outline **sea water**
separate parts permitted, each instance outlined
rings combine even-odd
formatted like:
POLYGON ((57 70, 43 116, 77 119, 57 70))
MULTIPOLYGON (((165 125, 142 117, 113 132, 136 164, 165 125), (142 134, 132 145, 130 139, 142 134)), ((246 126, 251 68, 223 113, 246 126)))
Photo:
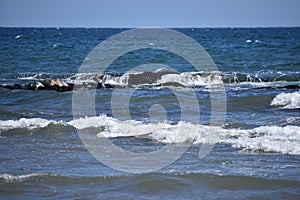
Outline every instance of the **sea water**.
MULTIPOLYGON (((96 115, 74 118, 72 106, 73 91, 63 92, 40 90, 11 90, 0 87, 0 161, 0 198, 30 199, 35 198, 55 199, 60 198, 87 198, 108 199, 115 198, 130 199, 138 197, 144 199, 179 199, 186 198, 217 199, 228 197, 235 199, 248 198, 269 199, 300 198, 300 90, 300 28, 220 28, 212 29, 196 28, 174 29, 190 37, 203 46, 216 64, 219 72, 197 71, 181 57, 156 49, 143 49, 127 53, 113 62, 109 68, 102 73, 78 73, 79 68, 93 48, 110 37, 128 29, 117 29, 103 28, 95 29, 73 28, 0 28, 0 85, 26 84, 41 81, 48 78, 59 79, 71 83, 100 81, 105 84, 118 88, 118 95, 120 99, 133 89, 129 103, 130 119, 121 119, 113 115, 111 99, 115 88, 104 88, 94 91, 95 107, 96 115), (96 138, 108 138, 112 143, 127 151, 136 152, 151 152, 169 145, 192 144, 178 160, 163 168, 149 173, 130 173, 116 170, 102 163, 90 154, 76 131, 90 127, 97 128, 96 138), (210 126, 211 112, 212 108, 211 93, 220 84, 224 85, 226 96, 226 113, 224 125, 216 127, 210 126), (193 89, 199 105, 200 115, 194 112, 195 108, 187 108, 189 115, 182 119, 180 104, 175 94, 193 89), (219 134, 213 149, 205 157, 199 158, 199 150, 203 144, 212 143, 206 138, 212 130, 219 134), (176 72, 163 67, 150 72, 129 70, 134 67, 146 63, 158 63, 172 67, 176 72), (192 120, 196 117, 200 118, 196 123, 192 120)), ((188 103, 190 97, 182 96, 188 103)))

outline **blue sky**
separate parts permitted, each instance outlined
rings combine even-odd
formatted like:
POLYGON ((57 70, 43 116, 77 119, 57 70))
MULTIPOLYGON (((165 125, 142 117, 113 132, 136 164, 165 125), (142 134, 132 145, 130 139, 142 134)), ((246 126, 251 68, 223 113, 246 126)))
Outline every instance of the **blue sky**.
POLYGON ((176 27, 257 27, 300 26, 300 0, 0 0, 0 26, 27 27, 95 27, 176 27))

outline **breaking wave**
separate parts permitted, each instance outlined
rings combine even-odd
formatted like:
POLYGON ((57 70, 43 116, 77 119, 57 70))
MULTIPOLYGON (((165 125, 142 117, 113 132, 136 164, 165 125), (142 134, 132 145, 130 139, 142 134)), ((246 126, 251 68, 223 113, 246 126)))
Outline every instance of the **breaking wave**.
POLYGON ((263 126, 252 129, 226 129, 221 127, 217 127, 204 125, 194 124, 182 121, 176 124, 171 123, 166 121, 157 123, 145 123, 133 120, 123 121, 104 115, 101 115, 96 117, 89 117, 76 119, 66 122, 49 120, 38 118, 27 119, 23 118, 19 120, 0 121, 0 130, 8 130, 21 128, 25 128, 30 130, 38 128, 44 128, 52 124, 54 124, 73 127, 78 129, 97 128, 97 136, 106 138, 139 136, 143 135, 152 140, 163 143, 179 143, 190 142, 202 144, 203 143, 213 143, 215 142, 228 144, 235 148, 249 151, 260 152, 276 152, 286 154, 295 154, 300 155, 300 126, 287 126, 283 127, 277 126, 263 126), (219 133, 219 137, 216 142, 210 137, 212 133, 219 133))
POLYGON ((281 93, 276 96, 272 101, 271 104, 271 106, 279 106, 283 108, 284 109, 299 109, 300 107, 300 90, 299 92, 287 93, 281 93))
POLYGON ((46 173, 39 173, 41 174, 36 173, 32 173, 32 174, 21 175, 5 174, 0 174, 0 180, 2 180, 7 183, 12 183, 25 181, 31 178, 36 177, 44 177, 50 175, 46 173))
POLYGON ((227 72, 187 72, 159 71, 153 72, 132 72, 123 74, 119 73, 84 73, 70 74, 32 73, 21 74, 16 77, 20 80, 35 80, 37 81, 47 79, 47 78, 58 79, 71 83, 82 82, 87 82, 94 81, 98 83, 111 85, 114 86, 126 86, 149 85, 169 86, 192 87, 198 87, 212 85, 238 83, 258 83, 281 82, 297 82, 297 86, 299 87, 300 73, 292 72, 288 72, 284 73, 280 72, 268 72, 270 71, 263 72, 251 73, 227 72))
POLYGON ((44 128, 50 125, 51 124, 63 124, 63 122, 62 121, 58 122, 59 121, 50 120, 39 118, 22 118, 18 120, 0 120, 0 130, 7 130, 24 128, 30 130, 36 129, 39 128, 44 128))

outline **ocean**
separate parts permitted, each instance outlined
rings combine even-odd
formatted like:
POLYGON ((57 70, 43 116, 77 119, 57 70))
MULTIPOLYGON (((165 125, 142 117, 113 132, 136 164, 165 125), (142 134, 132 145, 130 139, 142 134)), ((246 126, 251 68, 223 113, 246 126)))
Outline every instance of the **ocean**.
POLYGON ((190 39, 204 48, 210 57, 209 62, 213 61, 215 69, 197 68, 186 60, 185 56, 197 62, 198 54, 193 45, 187 44, 180 38, 167 37, 168 30, 147 36, 147 28, 142 34, 111 43, 107 42, 110 38, 123 33, 131 33, 132 29, 120 28, 0 28, 0 199, 7 199, 145 199, 300 199, 300 28, 175 28, 170 30, 190 39), (48 89, 43 87, 33 89, 26 86, 31 83, 42 82, 46 79, 58 79, 74 87, 69 90, 48 89), (146 47, 137 45, 129 51, 125 51, 131 39, 136 42, 146 41, 146 47), (99 61, 92 52, 96 52, 99 44, 112 44, 99 54, 99 61), (164 50, 173 45, 176 53, 164 50), (91 71, 82 70, 88 67, 94 67, 91 71), (116 52, 124 52, 121 56, 116 52), (105 67, 101 63, 110 64, 105 67))

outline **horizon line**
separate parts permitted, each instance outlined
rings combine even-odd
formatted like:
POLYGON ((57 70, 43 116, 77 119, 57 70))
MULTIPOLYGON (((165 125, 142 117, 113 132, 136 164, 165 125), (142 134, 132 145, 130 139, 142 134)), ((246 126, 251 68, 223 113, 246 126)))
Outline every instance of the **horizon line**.
POLYGON ((135 27, 131 26, 126 27, 124 26, 104 26, 100 27, 96 26, 1 26, 0 24, 0 28, 85 28, 89 29, 89 28, 93 29, 92 28, 98 29, 96 28, 107 28, 126 29, 149 29, 153 28, 158 29, 167 29, 186 28, 204 28, 202 29, 209 28, 253 28, 300 28, 300 26, 194 26, 196 27, 190 26, 146 26, 139 26, 135 27))

